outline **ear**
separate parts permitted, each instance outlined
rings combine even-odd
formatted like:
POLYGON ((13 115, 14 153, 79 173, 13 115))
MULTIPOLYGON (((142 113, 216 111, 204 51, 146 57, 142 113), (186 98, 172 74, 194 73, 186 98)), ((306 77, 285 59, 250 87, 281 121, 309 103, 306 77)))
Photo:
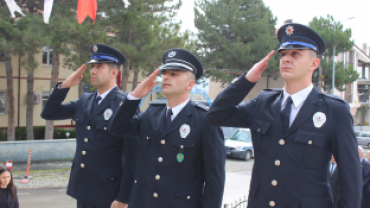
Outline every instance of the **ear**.
POLYGON ((195 83, 196 82, 192 79, 190 79, 187 85, 186 89, 190 90, 194 87, 195 83))
POLYGON ((111 74, 115 79, 118 74, 118 69, 115 68, 111 70, 111 74))
POLYGON ((320 63, 320 59, 318 57, 314 57, 312 61, 311 68, 310 66, 309 71, 313 73, 315 69, 317 69, 319 67, 320 63))

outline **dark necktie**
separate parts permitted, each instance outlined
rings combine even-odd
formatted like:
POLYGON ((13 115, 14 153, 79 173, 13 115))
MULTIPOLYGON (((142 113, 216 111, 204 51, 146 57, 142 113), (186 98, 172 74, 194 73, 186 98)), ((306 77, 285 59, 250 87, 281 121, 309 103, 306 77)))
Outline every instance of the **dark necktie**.
POLYGON ((291 105, 293 102, 291 97, 289 96, 287 99, 285 108, 283 110, 281 113, 281 117, 283 133, 285 134, 288 131, 289 127, 289 121, 291 110, 291 105))
POLYGON ((100 105, 99 104, 99 101, 102 99, 100 95, 97 95, 93 103, 92 112, 95 110, 96 106, 100 105))
POLYGON ((167 111, 166 120, 166 129, 169 127, 172 121, 171 117, 173 113, 172 114, 172 110, 170 107, 167 111))

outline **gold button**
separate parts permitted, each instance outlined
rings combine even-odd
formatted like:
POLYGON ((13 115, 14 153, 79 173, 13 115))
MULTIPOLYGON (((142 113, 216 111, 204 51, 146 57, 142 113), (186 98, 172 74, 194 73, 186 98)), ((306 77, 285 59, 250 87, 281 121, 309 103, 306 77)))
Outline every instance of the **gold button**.
POLYGON ((160 175, 156 175, 155 178, 156 180, 160 180, 160 175))
POLYGON ((269 203, 270 207, 275 207, 275 202, 274 201, 270 201, 269 203))
POLYGON ((158 193, 154 192, 153 195, 156 199, 158 197, 158 193))
POLYGON ((82 151, 82 155, 86 155, 86 151, 82 151))
POLYGON ((281 139, 280 138, 279 143, 280 145, 284 145, 285 144, 285 140, 281 139))
POLYGON ((112 182, 114 179, 115 178, 111 178, 112 182))
POLYGON ((88 129, 86 130, 90 130, 90 126, 85 127, 88 129))
POLYGON ((122 106, 123 102, 122 103, 121 101, 120 106, 122 106))
POLYGON ((88 138, 85 138, 84 141, 86 143, 88 143, 88 138))
POLYGON ((134 183, 137 183, 137 180, 135 180, 134 183))
POLYGON ((182 149, 184 149, 184 146, 182 145, 179 147, 182 149))
POLYGON ((147 140, 149 140, 149 137, 147 137, 147 140))
POLYGON ((79 120, 77 119, 76 119, 77 121, 79 120))
POLYGON ((276 180, 272 180, 271 184, 274 186, 277 186, 278 182, 276 180))
POLYGON ((163 160, 162 156, 161 158, 160 156, 158 159, 159 162, 162 162, 163 160))
POLYGON ((280 160, 275 160, 275 164, 276 166, 280 166, 281 163, 280 160))
POLYGON ((104 130, 107 130, 107 127, 104 127, 104 130))
POLYGON ((259 129, 258 127, 257 132, 260 132, 260 128, 259 129))
POLYGON ((308 143, 310 145, 313 143, 312 140, 309 140, 308 143))
POLYGON ((165 140, 161 140, 161 144, 163 145, 167 142, 165 140))
POLYGON ((190 200, 190 196, 187 196, 187 200, 190 200))
POLYGON ((84 164, 82 162, 80 166, 82 167, 80 168, 84 168, 84 164))

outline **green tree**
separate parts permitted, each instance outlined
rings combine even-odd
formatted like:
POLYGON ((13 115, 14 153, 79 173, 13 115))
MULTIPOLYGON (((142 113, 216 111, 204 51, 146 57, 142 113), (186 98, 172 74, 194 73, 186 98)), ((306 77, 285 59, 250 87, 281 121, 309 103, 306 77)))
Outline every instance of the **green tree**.
MULTIPOLYGON (((257 62, 278 46, 278 42, 275 35, 275 28, 276 20, 269 8, 265 6, 262 0, 220 0, 216 1, 210 0, 199 0, 196 2, 195 15, 195 25, 199 31, 198 34, 198 51, 203 63, 207 68, 211 68, 209 74, 212 80, 224 83, 229 83, 236 75, 248 70, 257 62)), ((270 60, 269 65, 265 72, 267 74, 278 72, 277 58, 270 60)))
POLYGON ((19 43, 20 31, 15 25, 14 19, 10 18, 9 11, 5 11, 6 7, 2 1, 0 4, 0 51, 5 54, 5 66, 6 70, 7 92, 7 113, 8 117, 7 136, 7 141, 15 141, 15 108, 14 99, 13 78, 12 55, 16 54, 19 50, 19 43))
POLYGON ((140 0, 130 1, 131 5, 126 9, 122 0, 100 0, 99 7, 98 17, 108 32, 114 38, 110 38, 108 44, 116 48, 126 55, 128 59, 123 70, 121 88, 123 91, 127 91, 127 87, 130 69, 134 70, 134 80, 133 87, 136 86, 137 77, 140 70, 148 71, 152 69, 151 63, 160 61, 163 54, 169 47, 174 48, 179 47, 184 48, 189 37, 189 33, 181 34, 179 31, 180 23, 172 21, 175 17, 177 11, 181 5, 181 0, 177 3, 173 4, 171 0, 140 0))
MULTIPOLYGON (((335 20, 330 14, 326 18, 322 17, 319 18, 315 17, 313 19, 309 24, 309 28, 310 27, 323 37, 326 43, 326 47, 327 49, 320 58, 321 60, 318 76, 314 77, 313 78, 314 83, 318 81, 318 85, 319 89, 323 86, 324 90, 332 89, 332 83, 333 57, 333 52, 334 44, 336 47, 335 54, 336 56, 340 53, 348 51, 352 49, 354 43, 351 39, 351 29, 344 30, 343 26, 340 22, 335 20)), ((339 62, 335 64, 335 87, 340 91, 344 91, 343 85, 351 83, 357 79, 358 75, 357 71, 353 69, 353 66, 349 66, 348 68, 345 68, 343 62, 339 62)))

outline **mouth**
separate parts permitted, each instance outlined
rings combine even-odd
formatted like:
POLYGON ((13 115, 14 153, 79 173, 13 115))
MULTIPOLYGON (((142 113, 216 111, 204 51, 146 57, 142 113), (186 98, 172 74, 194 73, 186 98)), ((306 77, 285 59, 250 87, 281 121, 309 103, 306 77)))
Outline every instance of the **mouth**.
POLYGON ((90 81, 97 81, 97 78, 93 77, 89 78, 92 80, 90 81))
POLYGON ((171 87, 171 84, 167 83, 162 83, 162 88, 171 87))

